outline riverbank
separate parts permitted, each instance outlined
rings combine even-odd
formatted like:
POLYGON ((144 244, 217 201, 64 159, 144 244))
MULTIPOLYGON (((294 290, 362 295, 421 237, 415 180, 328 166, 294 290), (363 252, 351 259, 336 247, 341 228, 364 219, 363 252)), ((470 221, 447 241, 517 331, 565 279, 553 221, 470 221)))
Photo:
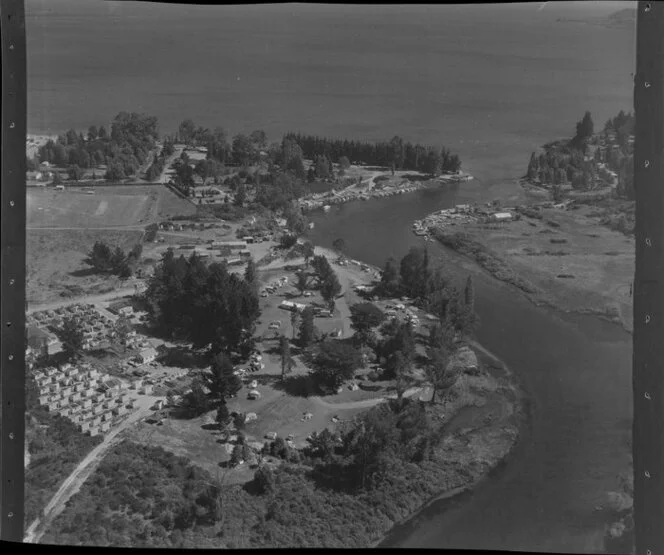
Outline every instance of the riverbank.
MULTIPOLYGON (((493 471, 508 459, 519 439, 528 419, 527 399, 523 386, 514 372, 494 354, 475 341, 469 341, 469 346, 476 355, 479 363, 477 371, 464 374, 444 401, 428 406, 428 413, 442 434, 440 445, 436 448, 431 462, 438 467, 434 470, 427 469, 427 476, 431 477, 430 489, 411 492, 408 499, 401 504, 402 512, 367 546, 375 547, 384 542, 396 527, 404 524, 438 500, 451 498, 473 489, 493 471)), ((345 292, 344 297, 353 294, 351 288, 357 285, 367 285, 381 272, 379 268, 350 258, 345 266, 333 265, 345 292)), ((316 247, 316 254, 322 254, 334 261, 338 258, 335 252, 327 248, 316 247)), ((419 399, 427 401, 431 398, 431 392, 426 387, 419 399)))
POLYGON ((298 201, 302 210, 307 211, 319 209, 327 210, 332 206, 354 201, 365 201, 373 199, 391 197, 445 184, 458 183, 473 180, 473 176, 462 172, 455 174, 445 174, 435 177, 413 171, 397 171, 393 174, 386 167, 379 171, 373 170, 365 170, 359 167, 353 166, 350 173, 361 181, 360 182, 340 190, 333 190, 315 195, 311 195, 298 201))
POLYGON ((629 332, 632 328, 631 292, 634 264, 634 249, 633 238, 603 225, 598 221, 599 211, 590 205, 560 204, 549 207, 538 206, 520 211, 518 220, 514 218, 503 222, 488 222, 472 218, 459 221, 448 220, 443 224, 433 215, 422 220, 421 224, 428 234, 449 248, 472 259, 497 279, 513 285, 522 291, 535 305, 543 305, 570 313, 589 314, 620 325, 629 332))
POLYGON ((422 504, 392 524, 381 538, 371 543, 369 547, 388 547, 387 543, 397 528, 405 525, 436 503, 445 500, 449 500, 470 492, 490 477, 492 473, 507 463, 527 423, 529 414, 525 393, 515 374, 492 353, 474 341, 470 343, 474 350, 482 356, 484 365, 489 365, 503 373, 504 387, 503 395, 510 400, 513 411, 508 418, 487 424, 486 415, 482 414, 483 406, 465 407, 452 415, 446 426, 447 433, 451 434, 448 446, 456 451, 458 459, 450 458, 450 452, 441 451, 439 464, 450 464, 454 467, 455 475, 437 495, 422 500, 422 504), (484 419, 483 426, 473 428, 471 422, 484 419))

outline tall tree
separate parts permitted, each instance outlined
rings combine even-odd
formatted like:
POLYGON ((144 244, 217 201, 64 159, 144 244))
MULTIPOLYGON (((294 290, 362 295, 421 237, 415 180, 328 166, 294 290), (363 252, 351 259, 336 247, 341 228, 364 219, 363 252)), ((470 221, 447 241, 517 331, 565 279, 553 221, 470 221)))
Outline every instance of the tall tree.
POLYGON ((292 331, 292 337, 293 341, 296 337, 296 334, 299 330, 302 322, 302 318, 299 311, 295 310, 291 312, 290 318, 292 331))
POLYGON ((184 119, 180 124, 178 130, 178 137, 180 141, 186 145, 190 145, 194 137, 195 130, 196 128, 194 122, 190 119, 184 119))
POLYGON ((300 291, 301 296, 307 288, 309 283, 309 277, 306 272, 301 271, 296 273, 296 280, 295 284, 296 288, 300 291))
POLYGON ((62 325, 59 331, 59 336, 62 343, 63 351, 69 360, 75 361, 81 357, 83 352, 84 332, 80 321, 74 317, 68 317, 63 319, 62 325))
POLYGON ((247 264, 244 275, 244 279, 247 283, 252 284, 256 283, 257 275, 257 268, 256 263, 252 257, 250 257, 247 264))
POLYGON ((303 254, 305 262, 305 265, 308 266, 310 261, 313 257, 315 253, 314 249, 314 245, 309 241, 305 241, 303 245, 303 254))
POLYGON ((370 332, 384 321, 385 315, 381 309, 372 303, 366 302, 352 305, 350 308, 351 316, 351 324, 361 344, 365 345, 370 332))
POLYGON ((383 295, 390 296, 394 296, 398 294, 401 286, 399 265, 393 257, 387 259, 381 275, 380 288, 383 295))
POLYGON ((227 398, 236 394, 241 389, 242 384, 238 376, 233 374, 234 368, 231 360, 225 353, 221 352, 214 357, 209 372, 203 374, 204 382, 210 392, 210 399, 212 407, 218 407, 220 403, 224 403, 227 398))
POLYGON ((127 316, 121 315, 115 323, 113 327, 113 333, 115 337, 118 342, 122 347, 124 351, 126 351, 128 338, 133 329, 131 321, 127 316))
POLYGON ((190 418, 196 417, 207 412, 211 408, 210 404, 210 400, 205 392, 203 383, 199 376, 192 381, 191 390, 184 395, 181 403, 181 407, 186 415, 190 418))
POLYGON ((425 373, 432 388, 431 404, 435 403, 436 394, 440 392, 446 392, 455 384, 460 374, 455 369, 450 368, 451 352, 449 345, 442 345, 430 350, 429 355, 429 364, 425 366, 425 373))
POLYGON ((390 148, 389 161, 391 169, 392 175, 394 175, 396 169, 401 169, 404 159, 404 147, 403 140, 398 136, 394 136, 390 142, 390 148))
POLYGON ((336 297, 342 292, 342 288, 335 273, 330 273, 326 278, 321 285, 320 291, 323 298, 332 309, 334 306, 336 297))
POLYGON ((250 138, 242 134, 238 134, 233 138, 232 147, 232 154, 234 163, 241 166, 246 167, 255 161, 256 157, 256 149, 250 138))
POLYGON ((312 362, 313 368, 312 374, 323 391, 327 392, 331 392, 335 390, 345 381, 352 378, 355 370, 361 367, 362 363, 362 357, 360 352, 352 346, 337 340, 327 340, 320 344, 319 350, 312 362))
POLYGON ((291 355, 290 346, 289 340, 282 334, 279 339, 280 348, 281 370, 281 378, 282 382, 285 378, 285 375, 290 372, 293 365, 293 360, 291 355))
POLYGON ((346 247, 345 240, 342 238, 338 238, 334 240, 333 244, 333 248, 337 254, 341 256, 344 252, 346 247))
POLYGON ((299 340, 301 347, 305 348, 312 344, 315 338, 314 314, 313 307, 308 306, 301 312, 301 323, 299 329, 299 340))

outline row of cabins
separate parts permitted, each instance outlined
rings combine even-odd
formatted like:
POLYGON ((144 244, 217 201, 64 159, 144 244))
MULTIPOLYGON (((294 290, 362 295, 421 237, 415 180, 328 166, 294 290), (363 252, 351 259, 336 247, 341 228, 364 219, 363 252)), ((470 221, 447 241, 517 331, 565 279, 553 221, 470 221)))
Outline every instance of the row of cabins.
POLYGON ((39 402, 50 412, 54 412, 78 425, 80 431, 96 435, 109 431, 114 420, 122 416, 136 405, 127 392, 122 392, 117 386, 108 388, 104 382, 104 376, 97 370, 89 366, 75 367, 68 363, 58 368, 48 368, 33 375, 39 389, 39 402))
POLYGON ((80 322, 83 329, 84 340, 83 347, 87 349, 95 348, 101 345, 103 341, 109 338, 112 332, 113 320, 102 314, 92 305, 83 305, 79 304, 52 310, 37 312, 28 316, 27 320, 28 328, 28 346, 33 350, 50 355, 54 354, 63 349, 55 334, 48 328, 57 329, 62 326, 65 318, 71 317, 75 318, 80 322))

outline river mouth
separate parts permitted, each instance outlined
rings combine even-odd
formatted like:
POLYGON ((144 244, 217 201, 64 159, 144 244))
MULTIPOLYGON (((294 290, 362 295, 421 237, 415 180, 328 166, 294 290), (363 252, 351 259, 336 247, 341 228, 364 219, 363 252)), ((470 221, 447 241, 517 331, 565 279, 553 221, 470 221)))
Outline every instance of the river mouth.
MULTIPOLYGON (((472 272, 476 291, 476 306, 481 322, 476 339, 515 372, 528 398, 529 420, 508 460, 472 491, 453 499, 434 502, 413 519, 395 528, 380 546, 573 552, 597 552, 602 525, 593 509, 604 502, 606 492, 616 489, 618 474, 629 467, 632 408, 631 360, 631 336, 616 324, 585 315, 568 314, 532 304, 520 291, 494 279, 470 261, 429 241, 430 258, 440 261, 459 282, 472 272)), ((316 244, 329 247, 338 236, 344 239, 350 257, 381 267, 389 256, 402 257, 411 246, 425 243, 411 232, 412 222, 434 210, 477 199, 478 193, 457 187, 421 191, 398 197, 336 207, 327 214, 311 213, 315 226, 309 238, 316 244)))

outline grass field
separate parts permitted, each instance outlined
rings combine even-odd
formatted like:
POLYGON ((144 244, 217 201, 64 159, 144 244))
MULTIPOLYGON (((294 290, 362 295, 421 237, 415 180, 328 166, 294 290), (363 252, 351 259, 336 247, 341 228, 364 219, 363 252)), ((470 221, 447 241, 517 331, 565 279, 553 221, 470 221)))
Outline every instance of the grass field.
POLYGON ((112 276, 94 275, 83 261, 96 241, 103 241, 113 247, 118 246, 126 252, 141 240, 145 225, 177 215, 193 215, 197 208, 187 201, 179 198, 167 188, 160 186, 96 186, 94 194, 86 194, 82 188, 70 188, 65 191, 56 191, 52 189, 28 189, 27 196, 26 280, 28 303, 42 303, 87 294, 103 293, 120 285, 119 280, 112 276))
POLYGON ((83 188, 71 187, 62 192, 51 189, 29 189, 27 193, 27 224, 29 228, 76 228, 141 227, 158 220, 177 215, 194 215, 197 209, 189 202, 178 197, 167 188, 160 186, 137 185, 135 186, 102 186, 94 188, 94 194, 88 194, 83 188))
POLYGON ((119 285, 119 278, 92 274, 88 267, 83 261, 96 240, 102 240, 113 246, 118 246, 127 251, 142 238, 142 232, 138 230, 119 231, 101 230, 28 230, 26 240, 26 296, 29 303, 42 303, 77 295, 101 293, 119 285))
POLYGON ((518 221, 502 224, 473 224, 451 227, 446 233, 462 232, 469 235, 472 240, 483 245, 508 263, 511 272, 535 286, 540 291, 534 295, 537 299, 566 310, 595 313, 616 321, 621 321, 626 328, 632 328, 630 288, 634 271, 634 239, 599 224, 593 216, 591 207, 583 206, 576 210, 546 209, 542 211, 542 219, 523 217, 518 221))

